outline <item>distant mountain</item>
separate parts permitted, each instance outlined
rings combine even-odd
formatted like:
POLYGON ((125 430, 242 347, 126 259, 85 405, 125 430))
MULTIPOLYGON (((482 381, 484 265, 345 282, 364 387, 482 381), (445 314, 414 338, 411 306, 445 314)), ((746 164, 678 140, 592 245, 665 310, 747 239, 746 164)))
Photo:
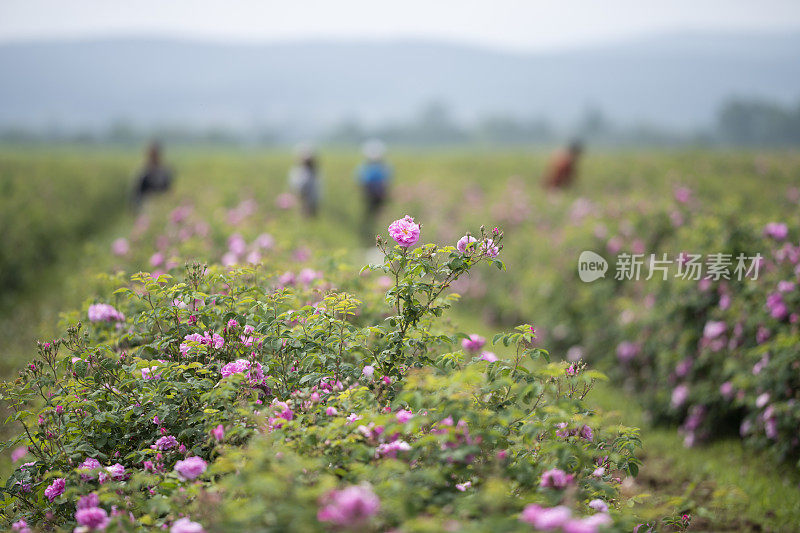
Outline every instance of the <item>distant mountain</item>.
POLYGON ((370 122, 405 119, 424 104, 437 100, 446 104, 456 117, 466 120, 490 114, 548 118, 558 125, 573 122, 589 107, 601 109, 610 119, 626 124, 644 122, 685 130, 709 122, 719 105, 729 97, 757 97, 789 104, 800 98, 800 34, 673 34, 587 48, 535 53, 514 53, 436 42, 306 42, 248 45, 144 38, 0 43, 0 126, 42 127, 57 124, 66 129, 101 127, 118 118, 143 126, 174 124, 246 128, 267 124, 306 130, 322 128, 347 117, 370 122))

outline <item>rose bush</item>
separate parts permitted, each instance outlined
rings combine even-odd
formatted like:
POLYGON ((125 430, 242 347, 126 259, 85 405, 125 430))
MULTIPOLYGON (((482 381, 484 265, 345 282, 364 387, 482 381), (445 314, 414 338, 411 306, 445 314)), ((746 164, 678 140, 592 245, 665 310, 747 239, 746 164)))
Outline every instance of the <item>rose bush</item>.
MULTIPOLYGON (((19 465, 4 484, 2 521, 6 527, 87 531, 168 528, 173 531, 403 529, 529 530, 537 524, 536 509, 567 508, 552 525, 565 531, 631 528, 635 523, 619 490, 620 478, 638 471, 637 430, 608 424, 586 401, 599 374, 579 364, 550 363, 547 352, 535 346, 534 329, 527 324, 494 339, 510 355, 502 359, 486 351, 476 337, 458 333, 442 316, 455 299, 451 285, 481 262, 497 265, 504 235, 497 229, 476 233, 476 244, 463 248, 414 243, 425 233, 416 223, 395 235, 398 245, 377 241, 385 261, 353 276, 332 258, 323 273, 310 267, 290 276, 284 267, 304 261, 295 251, 291 257, 239 267, 188 263, 183 273, 172 256, 191 253, 202 241, 180 233, 185 228, 199 229, 188 212, 172 212, 173 251, 149 259, 161 272, 111 277, 102 285, 118 284, 84 307, 86 320, 70 325, 64 337, 40 343, 38 356, 1 393, 23 431, 3 446, 21 450, 19 465)), ((227 241, 232 266, 253 251, 242 238, 227 241)))

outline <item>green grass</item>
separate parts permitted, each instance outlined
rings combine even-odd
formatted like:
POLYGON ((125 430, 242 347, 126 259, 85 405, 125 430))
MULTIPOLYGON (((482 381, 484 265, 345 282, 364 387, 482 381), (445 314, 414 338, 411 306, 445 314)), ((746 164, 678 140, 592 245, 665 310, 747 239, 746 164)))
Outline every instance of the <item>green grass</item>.
POLYGON ((637 487, 633 492, 647 492, 652 495, 644 501, 640 510, 643 516, 655 517, 687 511, 693 515, 692 531, 800 531, 800 477, 791 465, 780 466, 764 454, 745 449, 739 441, 734 439, 717 440, 697 447, 685 448, 682 437, 671 427, 653 427, 648 424, 645 413, 637 402, 637 397, 604 382, 593 391, 594 402, 602 409, 616 415, 626 424, 640 427, 643 444, 643 464, 636 482, 637 487))

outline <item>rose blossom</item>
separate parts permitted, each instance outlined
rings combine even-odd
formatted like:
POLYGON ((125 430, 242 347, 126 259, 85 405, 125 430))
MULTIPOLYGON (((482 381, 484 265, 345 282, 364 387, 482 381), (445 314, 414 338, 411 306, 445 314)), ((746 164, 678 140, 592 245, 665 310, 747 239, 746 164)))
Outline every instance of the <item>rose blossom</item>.
POLYGON ((603 513, 608 512, 609 508, 606 502, 601 499, 594 499, 588 503, 589 507, 603 513))
POLYGON ((202 525, 196 522, 191 521, 188 517, 184 517, 174 521, 170 529, 170 533, 203 533, 204 531, 202 525))
POLYGON ((89 507, 85 508, 79 508, 75 514, 75 518, 79 525, 88 527, 91 530, 105 530, 109 523, 108 514, 104 509, 97 507, 89 507))
POLYGON ((352 528, 363 524, 380 511, 380 500, 374 493, 370 485, 362 484, 330 492, 323 500, 324 504, 318 511, 317 517, 320 522, 329 522, 335 526, 352 528))
POLYGON ((499 359, 498 358, 493 352, 487 351, 482 351, 480 359, 492 363, 490 362, 495 362, 499 359))
POLYGON ((462 348, 470 352, 477 352, 485 345, 486 339, 476 334, 470 334, 467 339, 462 339, 462 348))
POLYGON ((372 379, 375 371, 374 367, 370 365, 365 365, 362 371, 363 375, 367 377, 368 379, 372 379))
POLYGON ((397 412, 395 416, 397 421, 400 423, 405 423, 412 419, 414 415, 411 411, 403 409, 397 412))
POLYGON ((546 531, 558 529, 570 519, 571 513, 570 509, 564 506, 559 506, 551 508, 545 508, 535 504, 530 504, 525 507, 520 516, 519 520, 532 525, 539 530, 546 531))
POLYGON ((458 240, 456 247, 460 253, 467 253, 467 249, 470 244, 477 242, 477 239, 468 234, 458 240))
POLYGON ((556 468, 543 472, 540 484, 541 487, 550 487, 558 489, 563 489, 569 484, 570 484, 574 476, 571 474, 566 474, 563 470, 556 468))
POLYGON ((766 225, 763 231, 764 235, 772 238, 777 240, 781 240, 785 239, 788 235, 788 228, 786 224, 773 222, 766 225))
POLYGON ((404 218, 396 220, 388 227, 388 231, 391 237, 402 247, 410 247, 418 241, 420 236, 420 226, 414 222, 413 218, 407 215, 404 218))
POLYGON ((160 437, 151 448, 152 448, 164 451, 178 446, 178 442, 176 438, 171 435, 160 437))
POLYGON ((88 317, 91 322, 121 322, 125 320, 125 316, 120 312, 116 310, 113 306, 106 304, 99 303, 90 305, 88 311, 88 317))
POLYGON ((200 457, 193 456, 183 460, 177 461, 175 465, 174 470, 178 473, 179 477, 185 481, 194 479, 201 475, 207 469, 207 463, 200 457))
POLYGON ((47 498, 51 502, 58 496, 64 493, 66 484, 66 480, 63 478, 57 478, 46 488, 44 493, 47 498))

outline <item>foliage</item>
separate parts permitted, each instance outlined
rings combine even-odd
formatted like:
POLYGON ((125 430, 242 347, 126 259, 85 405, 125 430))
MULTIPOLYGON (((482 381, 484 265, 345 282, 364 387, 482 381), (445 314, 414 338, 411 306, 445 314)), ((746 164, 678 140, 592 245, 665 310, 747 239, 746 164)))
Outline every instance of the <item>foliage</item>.
POLYGON ((114 156, 67 157, 61 156, 41 157, 33 164, 26 154, 13 154, 3 151, 0 155, 0 225, 3 229, 0 245, 0 291, 19 290, 31 283, 44 265, 49 265, 63 255, 65 242, 70 244, 81 241, 123 210, 127 195, 129 174, 124 160, 114 156))
POLYGON ((331 268, 327 277, 308 276, 299 284, 265 264, 232 268, 192 264, 160 274, 138 273, 107 297, 106 306, 88 306, 89 322, 69 326, 65 337, 40 344, 38 357, 1 393, 24 431, 4 446, 25 446, 30 459, 12 473, 3 490, 4 521, 45 527, 143 529, 164 525, 178 532, 195 520, 210 530, 303 530, 402 527, 411 530, 439 530, 460 520, 468 528, 530 529, 519 517, 526 505, 568 505, 574 516, 564 527, 594 515, 588 501, 600 499, 612 509, 599 517, 623 528, 634 524, 618 490, 618 477, 638 471, 637 430, 607 424, 584 401, 600 374, 578 365, 538 362, 546 352, 533 346, 534 330, 527 324, 496 340, 517 350, 509 362, 480 350, 480 340, 458 333, 440 319, 454 298, 444 290, 481 262, 495 263, 503 233, 493 229, 462 250, 426 244, 413 248, 380 243, 385 261, 372 269, 391 275, 385 297, 378 294, 383 277, 346 275, 346 269, 331 268), (363 498, 362 506, 347 507, 339 493, 363 498))

